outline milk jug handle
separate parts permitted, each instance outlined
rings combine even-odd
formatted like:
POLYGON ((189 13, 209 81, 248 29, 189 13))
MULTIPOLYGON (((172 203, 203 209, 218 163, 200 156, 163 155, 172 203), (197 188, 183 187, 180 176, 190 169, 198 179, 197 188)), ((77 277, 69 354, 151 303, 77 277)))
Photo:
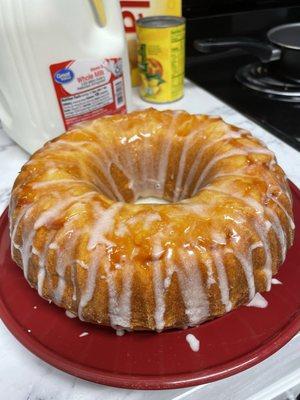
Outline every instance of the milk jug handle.
POLYGON ((12 119, 9 105, 4 94, 0 88, 0 126, 7 127, 11 125, 12 123, 12 119))
POLYGON ((115 31, 123 28, 123 20, 121 17, 121 10, 119 0, 90 0, 90 2, 94 11, 97 23, 99 24, 101 28, 111 31, 115 31))
POLYGON ((102 27, 104 27, 106 24, 107 23, 105 11, 103 1, 101 0, 90 0, 91 5, 95 15, 95 18, 98 24, 102 27))

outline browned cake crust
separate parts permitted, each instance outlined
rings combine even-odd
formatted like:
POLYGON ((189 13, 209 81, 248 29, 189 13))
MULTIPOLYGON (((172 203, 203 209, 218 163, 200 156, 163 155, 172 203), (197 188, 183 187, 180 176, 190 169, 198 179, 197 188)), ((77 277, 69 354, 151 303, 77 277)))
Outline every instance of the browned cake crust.
POLYGON ((130 329, 162 329, 195 325, 223 314, 252 299, 256 292, 270 290, 272 276, 276 273, 293 241, 294 229, 291 196, 284 172, 278 165, 273 153, 247 131, 225 123, 221 118, 202 115, 191 115, 183 111, 159 111, 150 109, 125 115, 110 116, 80 125, 51 141, 33 155, 23 167, 13 187, 10 204, 10 225, 13 260, 23 269, 25 277, 41 296, 78 315, 80 319, 99 324, 130 329), (167 199, 172 204, 132 204, 139 198, 149 196, 167 199))

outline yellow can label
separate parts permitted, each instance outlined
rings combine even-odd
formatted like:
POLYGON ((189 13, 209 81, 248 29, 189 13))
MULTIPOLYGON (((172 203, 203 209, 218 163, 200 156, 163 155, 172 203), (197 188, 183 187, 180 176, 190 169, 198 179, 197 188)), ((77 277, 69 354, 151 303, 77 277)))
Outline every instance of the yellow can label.
POLYGON ((136 1, 128 0, 119 0, 120 2, 123 18, 128 47, 129 61, 130 63, 132 86, 138 86, 140 81, 139 76, 137 62, 137 46, 136 25, 136 21, 140 18, 151 16, 163 15, 176 16, 181 16, 181 0, 140 0, 136 1))
POLYGON ((140 94, 143 99, 150 102, 159 103, 171 102, 177 100, 183 96, 184 80, 185 24, 170 27, 158 28, 137 26, 138 46, 138 64, 141 81, 140 90, 140 94))

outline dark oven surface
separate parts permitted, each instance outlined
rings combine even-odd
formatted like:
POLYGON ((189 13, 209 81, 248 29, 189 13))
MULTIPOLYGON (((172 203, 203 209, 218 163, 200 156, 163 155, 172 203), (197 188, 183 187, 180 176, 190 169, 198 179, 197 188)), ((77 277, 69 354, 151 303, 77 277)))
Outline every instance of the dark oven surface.
MULTIPOLYGON (((184 12, 187 18, 187 53, 186 76, 194 82, 208 91, 267 130, 300 151, 300 102, 287 102, 276 100, 254 91, 244 86, 236 80, 235 76, 238 69, 247 64, 257 62, 257 58, 250 56, 239 50, 233 50, 211 54, 201 54, 193 49, 193 40, 200 38, 236 36, 264 37, 267 30, 274 26, 289 22, 300 22, 300 7, 277 7, 265 9, 260 9, 221 15, 197 16, 200 8, 195 6, 194 18, 189 15, 193 14, 192 8, 186 10, 187 3, 194 3, 184 1, 184 12)), ((219 4, 224 3, 242 3, 243 1, 238 2, 232 0, 215 2, 219 4)), ((254 3, 249 0, 249 4, 254 3)))

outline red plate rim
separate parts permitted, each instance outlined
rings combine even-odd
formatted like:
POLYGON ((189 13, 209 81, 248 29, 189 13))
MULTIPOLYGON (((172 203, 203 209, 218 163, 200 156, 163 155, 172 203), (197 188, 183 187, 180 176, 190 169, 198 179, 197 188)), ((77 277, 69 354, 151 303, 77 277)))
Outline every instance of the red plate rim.
MULTIPOLYGON (((88 367, 78 363, 68 361, 47 348, 31 336, 24 333, 24 329, 9 311, 6 306, 1 296, 0 298, 0 317, 10 332, 30 351, 38 357, 55 367, 74 376, 90 381, 120 388, 139 389, 173 389, 187 387, 211 382, 228 377, 232 375, 243 371, 255 365, 270 356, 277 351, 295 336, 300 330, 300 309, 297 310, 280 332, 266 341, 254 351, 246 354, 229 362, 219 365, 218 371, 214 368, 204 369, 198 372, 179 374, 173 374, 161 376, 137 375, 128 375, 117 373, 112 373, 88 367)), ((8 214, 8 207, 0 218, 0 233, 7 222, 8 214)), ((290 184, 294 196, 300 200, 300 191, 291 181, 290 184)))

